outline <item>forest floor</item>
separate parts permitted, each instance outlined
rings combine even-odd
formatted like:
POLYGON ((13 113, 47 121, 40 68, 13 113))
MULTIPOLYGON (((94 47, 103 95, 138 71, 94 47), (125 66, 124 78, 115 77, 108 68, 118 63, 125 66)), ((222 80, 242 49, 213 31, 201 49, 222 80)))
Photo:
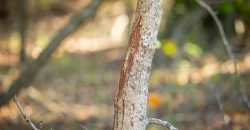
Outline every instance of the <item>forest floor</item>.
MULTIPOLYGON (((75 54, 65 53, 60 57, 52 59, 42 70, 38 75, 35 81, 28 87, 22 90, 18 97, 25 110, 32 120, 37 124, 41 119, 44 124, 44 129, 66 130, 71 129, 81 129, 80 124, 85 126, 90 130, 109 130, 112 128, 113 108, 113 102, 115 91, 118 85, 120 67, 125 52, 125 48, 115 48, 102 51, 85 54, 75 54)), ((224 105, 224 118, 228 126, 234 130, 247 130, 249 127, 249 113, 243 104, 237 91, 232 85, 233 83, 231 74, 216 74, 206 79, 196 81, 192 78, 193 72, 188 74, 188 81, 180 81, 186 79, 178 79, 178 75, 169 68, 168 58, 163 58, 164 56, 161 51, 157 51, 154 60, 149 87, 150 93, 149 97, 148 110, 150 117, 155 117, 167 120, 171 122, 181 129, 204 129, 208 130, 221 129, 225 129, 221 115, 218 102, 215 95, 219 94, 221 99, 220 104, 224 105)), ((0 109, 0 130, 31 129, 29 125, 23 120, 15 104, 12 101, 10 104, 0 109)), ((249 86, 249 82, 250 77, 249 73, 243 73, 242 75, 245 86, 249 86)), ((148 130, 157 130, 164 129, 157 126, 150 126, 148 130)), ((179 75, 187 75, 186 71, 179 75)), ((198 73, 198 68, 194 69, 198 73)))

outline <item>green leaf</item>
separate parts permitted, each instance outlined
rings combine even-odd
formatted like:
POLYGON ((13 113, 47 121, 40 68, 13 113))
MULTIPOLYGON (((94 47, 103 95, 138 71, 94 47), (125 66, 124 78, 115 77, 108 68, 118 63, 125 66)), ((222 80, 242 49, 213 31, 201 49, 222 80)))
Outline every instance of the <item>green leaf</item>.
POLYGON ((175 43, 171 40, 167 40, 163 42, 163 47, 162 48, 165 54, 169 56, 174 56, 177 52, 177 50, 176 43, 175 43))
POLYGON ((224 3, 220 5, 219 4, 219 8, 218 6, 219 11, 226 14, 230 13, 234 10, 234 6, 233 3, 224 3))
POLYGON ((193 43, 189 42, 187 42, 184 46, 184 51, 188 54, 196 58, 199 58, 201 55, 203 51, 202 50, 199 46, 193 43))

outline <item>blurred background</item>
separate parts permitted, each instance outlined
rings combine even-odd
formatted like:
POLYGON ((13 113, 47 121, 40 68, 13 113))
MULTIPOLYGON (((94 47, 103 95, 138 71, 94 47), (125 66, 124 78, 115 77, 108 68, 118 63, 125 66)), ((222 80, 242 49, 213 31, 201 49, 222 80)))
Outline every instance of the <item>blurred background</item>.
MULTIPOLYGON (((234 67, 224 47, 216 25, 210 15, 193 0, 164 0, 164 11, 157 43, 157 49, 154 57, 149 85, 148 113, 149 117, 161 118, 172 123, 179 129, 192 130, 250 130, 250 110, 242 100, 242 92, 250 99, 250 0, 205 0, 215 11, 223 25, 233 53, 236 58, 241 85, 234 73, 234 67)), ((90 130, 112 130, 113 112, 113 100, 118 84, 121 64, 125 54, 132 25, 136 4, 135 0, 104 0, 97 10, 91 10, 95 15, 91 17, 63 39, 60 45, 52 55, 46 58, 50 60, 43 66, 39 66, 36 73, 32 77, 37 77, 33 80, 28 78, 25 82, 32 82, 20 91, 17 97, 27 114, 36 125, 42 120, 44 129, 63 130, 78 130, 82 129, 79 124, 83 125, 90 130)), ((0 93, 6 92, 13 81, 22 75, 22 70, 28 67, 31 62, 35 63, 36 59, 62 27, 66 26, 71 17, 89 4, 92 0, 0 0, 0 93)), ((32 130, 22 117, 14 102, 12 101, 0 108, 0 130, 32 130)), ((166 129, 152 124, 147 130, 162 130, 166 129)))

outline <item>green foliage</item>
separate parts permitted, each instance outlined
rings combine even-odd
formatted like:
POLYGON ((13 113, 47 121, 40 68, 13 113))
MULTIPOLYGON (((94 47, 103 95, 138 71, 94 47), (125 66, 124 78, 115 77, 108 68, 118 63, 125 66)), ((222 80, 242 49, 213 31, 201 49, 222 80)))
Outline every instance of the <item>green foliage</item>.
POLYGON ((57 59, 54 61, 56 66, 60 69, 67 70, 65 71, 70 71, 77 70, 77 67, 78 69, 80 64, 81 63, 77 62, 77 60, 73 58, 68 55, 65 55, 61 57, 62 58, 57 59))
POLYGON ((211 75, 213 76, 211 78, 214 83, 215 81, 215 83, 220 81, 221 79, 221 74, 218 73, 218 74, 211 75))
POLYGON ((250 22, 250 1, 248 0, 236 0, 236 4, 235 4, 237 12, 239 13, 240 17, 241 18, 247 21, 248 22, 250 22))
POLYGON ((45 33, 39 33, 36 40, 36 44, 40 46, 41 47, 46 47, 48 44, 49 40, 49 36, 45 33))
POLYGON ((15 32, 14 32, 10 35, 9 42, 9 46, 10 50, 14 51, 12 52, 17 52, 20 46, 19 44, 21 39, 19 33, 15 32))
POLYGON ((222 13, 229 14, 227 13, 232 13, 235 9, 235 7, 233 3, 222 3, 224 4, 220 4, 218 8, 218 10, 222 13))
POLYGON ((187 9, 185 5, 180 3, 181 4, 177 4, 175 8, 175 12, 178 14, 185 14, 187 11, 187 9))
POLYGON ((189 55, 195 58, 200 58, 201 55, 203 51, 202 50, 197 44, 191 42, 187 42, 184 46, 184 51, 189 55))
POLYGON ((49 7, 53 4, 53 0, 39 0, 39 2, 42 6, 46 7, 49 7))
POLYGON ((162 43, 163 44, 162 47, 163 52, 167 55, 171 57, 172 57, 177 53, 177 49, 176 42, 175 44, 173 40, 163 40, 162 43))
POLYGON ((234 0, 236 1, 224 2, 218 5, 218 11, 223 14, 228 15, 234 12, 235 13, 237 13, 240 17, 238 18, 243 19, 249 22, 250 22, 250 16, 249 18, 250 10, 250 1, 248 0, 234 0))
POLYGON ((179 71, 186 71, 190 70, 190 69, 192 65, 188 60, 178 60, 176 69, 179 71))
POLYGON ((102 84, 104 80, 103 81, 103 76, 101 74, 103 73, 93 72, 92 73, 90 72, 84 76, 84 80, 86 84, 95 85, 101 85, 102 84))

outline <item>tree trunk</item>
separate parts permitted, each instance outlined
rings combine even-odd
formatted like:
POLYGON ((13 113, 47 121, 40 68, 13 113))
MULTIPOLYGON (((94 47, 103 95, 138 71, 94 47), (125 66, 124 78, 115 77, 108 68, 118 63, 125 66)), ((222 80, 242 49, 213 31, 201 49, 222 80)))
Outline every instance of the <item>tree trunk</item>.
POLYGON ((17 0, 17 1, 19 8, 19 22, 20 20, 19 27, 19 33, 21 38, 20 45, 20 50, 19 54, 20 62, 23 63, 26 61, 26 53, 25 48, 27 27, 27 6, 28 8, 27 3, 29 3, 25 0, 17 0))
POLYGON ((132 33, 130 37, 128 50, 127 51, 126 56, 123 62, 122 68, 120 74, 119 88, 116 94, 115 101, 115 112, 113 126, 113 130, 145 130, 148 123, 148 120, 146 114, 147 106, 148 84, 151 69, 151 65, 155 49, 156 44, 155 44, 157 36, 161 18, 161 8, 162 4, 161 0, 138 0, 135 18, 132 33))

